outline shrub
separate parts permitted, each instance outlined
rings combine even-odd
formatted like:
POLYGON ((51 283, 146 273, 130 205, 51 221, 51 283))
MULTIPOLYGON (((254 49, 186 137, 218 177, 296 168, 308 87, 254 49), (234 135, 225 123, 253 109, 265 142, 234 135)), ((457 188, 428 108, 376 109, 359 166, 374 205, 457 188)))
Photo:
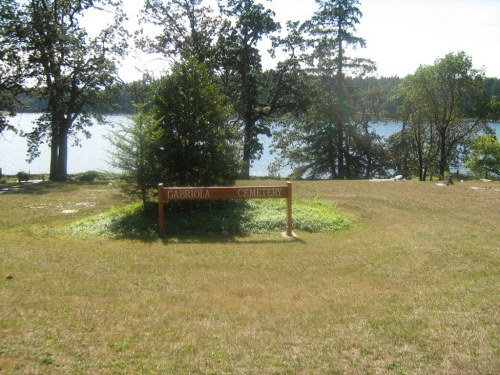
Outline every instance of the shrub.
POLYGON ((17 177, 19 182, 28 181, 29 181, 30 177, 30 174, 27 172, 21 171, 17 173, 17 177))
POLYGON ((100 175, 100 173, 96 171, 88 171, 81 174, 77 177, 77 180, 83 182, 92 182, 96 180, 100 175))

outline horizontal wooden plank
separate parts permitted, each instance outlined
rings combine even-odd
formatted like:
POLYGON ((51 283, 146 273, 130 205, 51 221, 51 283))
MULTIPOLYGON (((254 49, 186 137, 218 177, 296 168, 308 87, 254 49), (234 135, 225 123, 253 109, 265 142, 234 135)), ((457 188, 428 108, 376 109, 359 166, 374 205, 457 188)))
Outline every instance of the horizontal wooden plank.
POLYGON ((240 187, 179 187, 169 188, 163 187, 162 194, 164 200, 218 200, 241 199, 256 199, 279 198, 288 198, 288 186, 242 186, 240 187))
POLYGON ((286 214, 287 218, 286 223, 286 235, 289 237, 293 236, 292 227, 292 183, 288 181, 286 186, 249 186, 227 187, 173 187, 169 188, 165 187, 161 184, 158 185, 158 219, 159 233, 160 237, 165 237, 164 216, 164 202, 168 200, 214 200, 241 199, 286 198, 287 202, 286 214))

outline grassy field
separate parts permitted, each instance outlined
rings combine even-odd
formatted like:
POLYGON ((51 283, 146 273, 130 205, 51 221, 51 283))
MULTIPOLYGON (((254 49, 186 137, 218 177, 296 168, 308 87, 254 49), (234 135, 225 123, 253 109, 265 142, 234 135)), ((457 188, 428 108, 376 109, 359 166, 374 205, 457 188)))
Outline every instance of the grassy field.
MULTIPOLYGON (((201 235, 166 239, 122 239, 61 237, 56 231, 74 222, 124 202, 112 186, 89 184, 41 184, 0 193, 0 374, 499 374, 500 366, 500 183, 471 182, 442 187, 430 182, 319 181, 294 183, 294 197, 329 199, 355 221, 351 229, 332 233, 298 232, 299 240, 285 240, 279 233, 253 236, 201 235)), ((258 181, 253 184, 277 184, 272 181, 258 181)))

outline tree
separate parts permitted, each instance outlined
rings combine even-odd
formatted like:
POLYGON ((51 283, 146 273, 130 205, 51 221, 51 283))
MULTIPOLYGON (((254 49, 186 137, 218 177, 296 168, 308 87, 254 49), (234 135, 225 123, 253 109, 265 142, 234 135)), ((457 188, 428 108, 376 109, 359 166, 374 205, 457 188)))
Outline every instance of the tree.
POLYGON ((376 134, 372 127, 372 122, 379 122, 388 118, 388 113, 386 108, 391 96, 392 86, 389 82, 371 77, 363 78, 352 79, 353 95, 353 102, 356 109, 353 114, 353 120, 351 128, 354 130, 352 134, 353 142, 351 149, 349 174, 352 176, 361 177, 364 170, 364 178, 368 179, 376 175, 383 175, 386 164, 384 159, 385 155, 382 145, 381 137, 376 134))
POLYGON ((82 131, 88 136, 84 129, 90 125, 92 116, 102 120, 93 110, 110 104, 111 92, 107 90, 117 79, 116 75, 118 59, 126 52, 126 33, 121 27, 124 16, 120 10, 121 0, 31 0, 22 3, 11 16, 11 20, 15 27, 9 36, 10 42, 17 49, 20 59, 18 67, 25 75, 27 83, 35 87, 39 96, 47 99, 47 106, 43 115, 39 118, 33 131, 28 134, 29 153, 32 158, 37 156, 39 143, 48 141, 51 151, 50 178, 54 180, 65 180, 67 175, 68 137, 82 131), (113 22, 105 27, 97 36, 91 37, 80 23, 83 16, 94 11, 102 11, 111 12, 111 8, 115 9, 113 22))
POLYGON ((451 165, 457 161, 457 148, 480 131, 485 128, 485 121, 491 111, 491 107, 484 91, 484 76, 478 71, 473 69, 471 58, 463 52, 451 53, 436 61, 433 66, 422 66, 418 68, 414 75, 407 77, 403 83, 401 93, 405 117, 403 121, 407 121, 414 135, 421 135, 425 129, 426 139, 422 139, 422 143, 415 144, 418 153, 422 154, 425 147, 428 151, 429 155, 435 152, 437 156, 437 172, 442 179, 451 165))
POLYGON ((358 7, 359 0, 316 0, 320 9, 314 14, 308 25, 313 51, 308 58, 313 67, 313 71, 322 78, 322 83, 325 94, 332 98, 330 111, 331 123, 326 126, 333 126, 335 131, 335 139, 331 146, 337 149, 330 152, 336 154, 336 171, 332 170, 331 175, 342 179, 346 177, 346 165, 349 161, 349 150, 345 147, 349 139, 344 138, 349 136, 349 127, 353 114, 352 98, 349 89, 346 84, 345 75, 348 71, 362 73, 374 70, 374 64, 369 60, 347 56, 346 48, 364 48, 366 44, 364 39, 357 37, 354 33, 362 15, 358 7))
POLYGON ((5 0, 0 5, 0 134, 5 130, 15 130, 8 122, 4 114, 6 113, 13 114, 16 106, 16 96, 23 91, 22 88, 23 77, 20 71, 13 68, 19 65, 20 56, 15 45, 11 41, 10 36, 16 31, 15 15, 18 9, 17 3, 13 0, 5 0))
POLYGON ((113 132, 108 138, 113 146, 111 165, 123 171, 125 180, 124 189, 128 194, 138 196, 142 201, 145 210, 151 188, 155 187, 157 183, 157 172, 160 167, 157 162, 156 150, 160 142, 162 134, 155 121, 150 114, 145 111, 143 105, 139 105, 137 114, 132 117, 132 123, 128 125, 124 124, 119 125, 119 129, 113 132))
POLYGON ((428 73, 428 69, 421 67, 415 74, 407 76, 400 85, 399 94, 401 103, 398 109, 399 116, 403 123, 403 127, 401 131, 391 136, 389 140, 389 145, 393 156, 393 160, 398 160, 396 172, 408 177, 412 174, 418 175, 420 181, 425 181, 429 172, 432 175, 438 162, 437 136, 434 124, 428 121, 428 108, 422 103, 426 100, 427 94, 427 90, 423 89, 420 83, 428 73), (421 105, 416 106, 416 102, 422 102, 421 105))
POLYGON ((220 27, 220 20, 209 6, 203 6, 204 0, 146 0, 142 12, 141 23, 150 23, 161 28, 161 33, 153 37, 146 35, 141 30, 137 40, 140 47, 147 52, 159 53, 175 61, 193 58, 204 63, 211 69, 215 69, 218 65, 216 61, 216 42, 220 27))
POLYGON ((159 170, 156 176, 156 183, 160 181, 172 186, 197 186, 226 185, 234 183, 240 167, 236 144, 236 131, 228 123, 229 109, 225 104, 226 98, 222 93, 219 85, 204 64, 200 63, 194 59, 174 64, 171 74, 162 78, 155 83, 152 96, 147 108, 162 133, 160 140, 155 152, 159 170))
POLYGON ((347 52, 348 48, 365 47, 365 41, 354 34, 356 25, 360 22, 361 13, 357 6, 359 2, 355 0, 317 0, 319 8, 314 14, 311 20, 307 21, 301 28, 305 34, 305 41, 309 48, 301 57, 308 64, 309 80, 309 92, 311 104, 304 115, 298 120, 286 125, 277 134, 281 138, 278 143, 282 156, 291 157, 290 163, 296 170, 296 176, 316 178, 320 177, 339 178, 349 178, 357 176, 360 172, 360 149, 353 152, 352 148, 361 146, 363 142, 356 126, 356 116, 352 90, 346 79, 346 74, 361 75, 375 68, 371 60, 350 57, 347 52))
POLYGON ((480 135, 473 140, 470 153, 465 164, 465 167, 469 168, 475 173, 486 178, 491 174, 500 177, 500 143, 495 135, 480 135))
POLYGON ((262 146, 257 137, 263 134, 270 136, 269 126, 264 120, 269 111, 267 102, 262 100, 268 93, 261 85, 263 77, 262 73, 261 56, 257 47, 258 42, 264 37, 279 29, 279 24, 274 21, 274 13, 252 0, 227 0, 225 6, 221 6, 222 14, 227 17, 224 23, 218 45, 223 68, 223 82, 226 93, 230 99, 234 112, 235 122, 241 125, 243 136, 243 163, 242 178, 249 178, 251 162, 260 156, 262 146))

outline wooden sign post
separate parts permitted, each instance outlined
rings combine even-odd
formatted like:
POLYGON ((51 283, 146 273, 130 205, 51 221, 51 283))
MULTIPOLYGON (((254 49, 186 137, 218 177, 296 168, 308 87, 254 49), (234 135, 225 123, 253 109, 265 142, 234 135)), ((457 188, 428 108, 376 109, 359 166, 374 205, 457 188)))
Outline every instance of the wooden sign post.
POLYGON ((230 187, 174 187, 170 188, 164 187, 162 183, 158 185, 158 218, 159 233, 160 237, 165 237, 164 218, 164 202, 171 200, 223 200, 246 199, 260 199, 283 198, 287 198, 286 218, 286 235, 292 237, 292 182, 287 182, 286 186, 252 186, 230 187))

